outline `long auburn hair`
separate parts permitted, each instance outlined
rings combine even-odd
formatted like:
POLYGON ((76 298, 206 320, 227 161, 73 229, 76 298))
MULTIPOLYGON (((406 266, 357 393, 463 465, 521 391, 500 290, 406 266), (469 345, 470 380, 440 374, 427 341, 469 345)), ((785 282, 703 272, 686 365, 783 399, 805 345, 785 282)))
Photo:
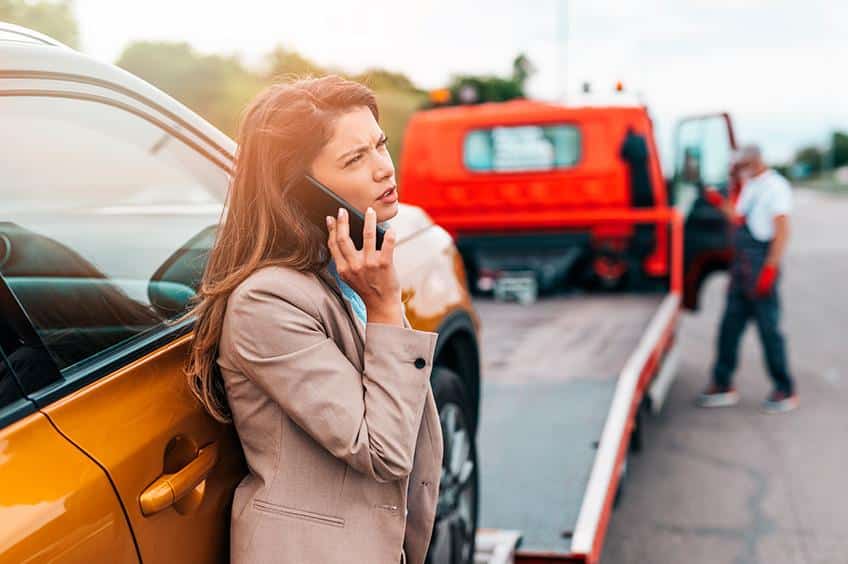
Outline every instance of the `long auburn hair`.
POLYGON ((197 295, 192 298, 191 308, 181 319, 196 316, 192 348, 184 369, 189 389, 211 415, 220 422, 230 423, 231 416, 222 379, 216 361, 227 302, 232 291, 254 271, 269 265, 286 266, 300 271, 319 272, 329 261, 324 233, 306 219, 297 202, 290 198, 290 190, 299 182, 322 147, 331 139, 334 120, 340 115, 358 107, 367 107, 378 121, 379 117, 375 96, 367 86, 334 75, 319 77, 290 77, 263 90, 249 104, 242 114, 237 135, 238 146, 225 209, 205 269, 197 295))

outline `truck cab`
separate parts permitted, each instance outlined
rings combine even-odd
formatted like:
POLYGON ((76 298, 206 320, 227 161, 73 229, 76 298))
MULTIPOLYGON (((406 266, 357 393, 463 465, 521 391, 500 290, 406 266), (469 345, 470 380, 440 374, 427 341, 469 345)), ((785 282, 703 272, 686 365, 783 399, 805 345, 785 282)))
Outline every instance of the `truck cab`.
POLYGON ((664 178, 651 119, 645 105, 570 107, 546 102, 521 99, 507 102, 434 108, 414 113, 407 128, 400 166, 402 199, 425 209, 431 217, 454 236, 466 267, 471 288, 478 292, 496 291, 498 283, 516 273, 529 273, 541 293, 570 284, 586 288, 667 290, 670 262, 668 254, 668 227, 659 223, 597 222, 599 216, 640 210, 665 209, 677 204, 686 219, 685 258, 688 287, 684 302, 690 308, 696 307, 696 292, 705 276, 726 266, 728 256, 725 220, 701 198, 706 183, 728 190, 727 171, 734 140, 728 116, 702 116, 680 122, 676 137, 674 174, 668 181, 664 178), (696 177, 703 171, 707 178, 696 177))

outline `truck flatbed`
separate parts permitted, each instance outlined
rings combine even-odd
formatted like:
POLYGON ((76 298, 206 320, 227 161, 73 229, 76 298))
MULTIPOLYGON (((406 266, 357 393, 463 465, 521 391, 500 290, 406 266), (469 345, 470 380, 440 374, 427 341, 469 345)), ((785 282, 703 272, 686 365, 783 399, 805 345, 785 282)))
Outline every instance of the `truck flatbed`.
POLYGON ((678 296, 661 294, 581 295, 548 297, 528 306, 479 299, 475 305, 485 328, 482 338, 483 368, 482 417, 478 434, 481 498, 479 526, 521 531, 520 554, 542 556, 588 554, 602 539, 608 509, 618 478, 616 470, 628 441, 633 405, 638 406, 649 379, 642 376, 652 374, 672 342, 678 296))

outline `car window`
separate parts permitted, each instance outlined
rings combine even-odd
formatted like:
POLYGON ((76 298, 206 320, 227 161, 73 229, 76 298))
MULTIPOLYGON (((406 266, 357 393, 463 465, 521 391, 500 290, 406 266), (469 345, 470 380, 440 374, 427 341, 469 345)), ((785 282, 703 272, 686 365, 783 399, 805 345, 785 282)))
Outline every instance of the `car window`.
POLYGON ((464 140, 463 155, 465 166, 473 172, 498 172, 543 171, 571 167, 577 163, 580 155, 580 133, 578 128, 570 125, 537 126, 532 124, 520 126, 502 126, 485 129, 478 129, 468 132, 464 140))
POLYGON ((129 342, 163 327, 163 323, 182 312, 190 297, 195 294, 229 181, 227 172, 160 125, 120 107, 85 99, 30 96, 0 96, 0 140, 5 155, 0 163, 0 199, 0 274, 27 314, 52 357, 63 372, 79 369, 102 355, 113 354, 129 342))
POLYGON ((0 415, 4 410, 4 408, 21 399, 22 395, 20 387, 15 380, 4 352, 0 349, 0 415))

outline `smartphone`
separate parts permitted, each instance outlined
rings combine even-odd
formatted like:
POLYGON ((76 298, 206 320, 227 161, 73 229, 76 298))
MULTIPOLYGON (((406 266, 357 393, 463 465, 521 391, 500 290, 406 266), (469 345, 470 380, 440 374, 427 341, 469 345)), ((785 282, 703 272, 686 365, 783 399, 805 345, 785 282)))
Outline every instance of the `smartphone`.
MULTIPOLYGON (((339 207, 345 208, 348 214, 351 239, 358 251, 363 248, 363 232, 365 221, 364 214, 340 197, 331 189, 307 173, 302 184, 296 187, 293 195, 301 204, 308 219, 321 228, 324 233, 328 236, 328 229, 326 223, 326 215, 337 219, 339 207)), ((380 251, 386 230, 378 224, 376 228, 376 249, 380 251)))

